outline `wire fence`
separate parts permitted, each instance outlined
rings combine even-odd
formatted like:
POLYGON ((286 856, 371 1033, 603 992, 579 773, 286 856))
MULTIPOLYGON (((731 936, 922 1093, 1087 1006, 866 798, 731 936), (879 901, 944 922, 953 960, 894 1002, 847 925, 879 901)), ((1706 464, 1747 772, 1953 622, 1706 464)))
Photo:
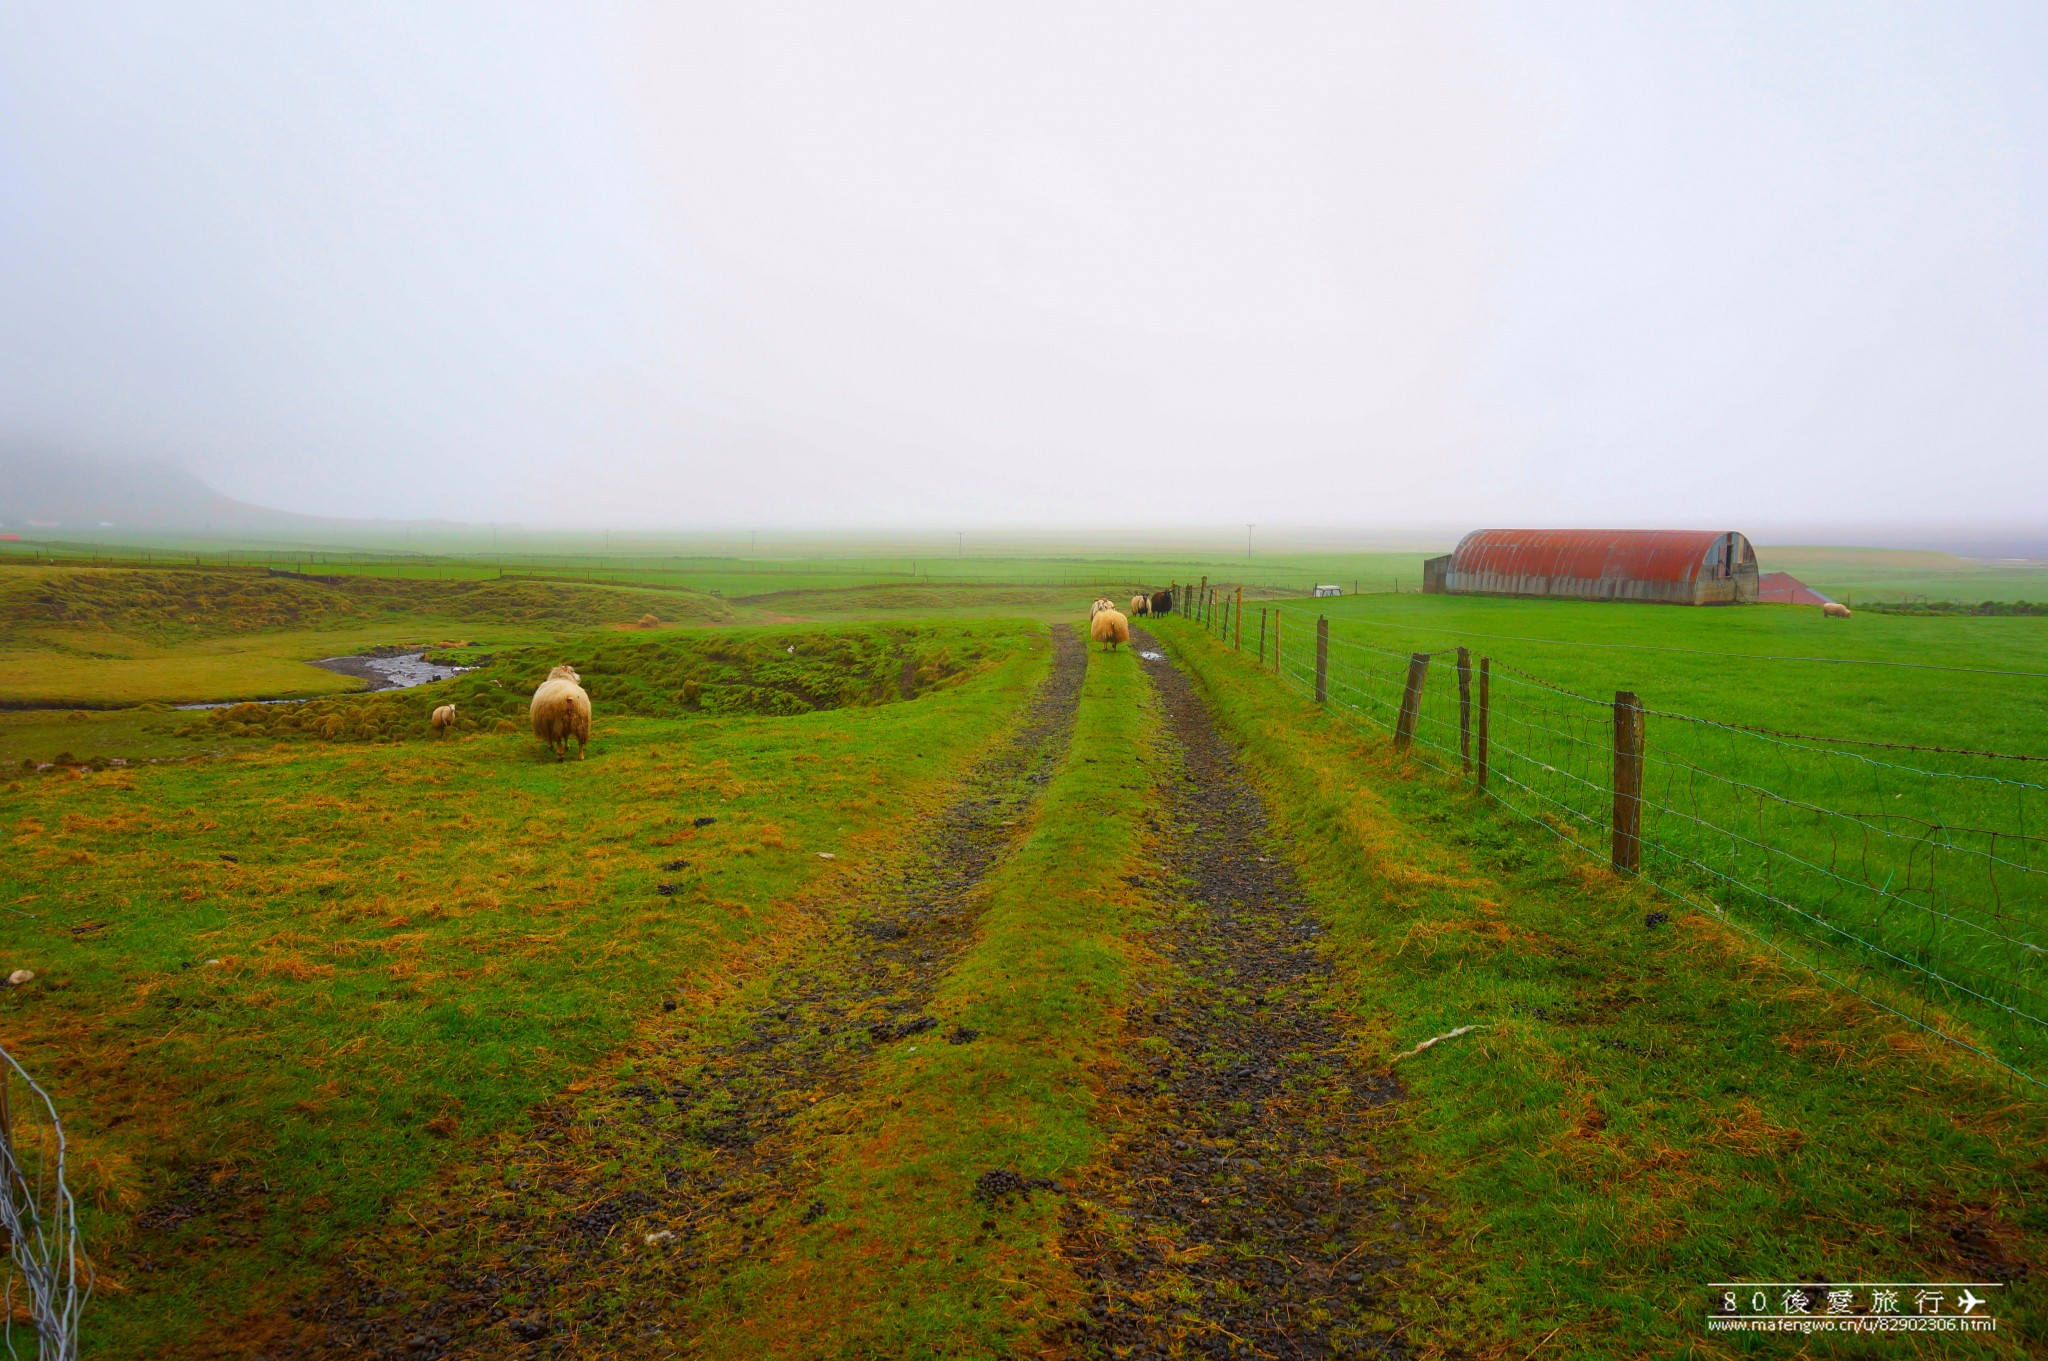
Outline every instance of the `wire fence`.
POLYGON ((17 1324, 24 1322, 33 1333, 38 1361, 70 1361, 79 1355, 79 1326, 92 1284, 91 1269, 83 1253, 74 1201, 66 1180, 66 1138, 53 1101, 10 1054, 0 1048, 0 1232, 5 1234, 7 1254, 0 1303, 6 1314, 0 1329, 9 1357, 19 1357, 17 1324))
POLYGON ((1359 724, 1388 731, 1397 749, 1459 781, 1587 854, 1713 914, 1816 975, 1990 1060, 2035 1089, 2048 1087, 2048 789, 2035 758, 2008 753, 1872 743, 1788 733, 1657 709, 1632 693, 1589 696, 1463 647, 1428 653, 1397 652, 1334 636, 1309 612, 1247 607, 1234 591, 1183 588, 1180 611, 1213 638, 1246 653, 1291 688, 1359 724))

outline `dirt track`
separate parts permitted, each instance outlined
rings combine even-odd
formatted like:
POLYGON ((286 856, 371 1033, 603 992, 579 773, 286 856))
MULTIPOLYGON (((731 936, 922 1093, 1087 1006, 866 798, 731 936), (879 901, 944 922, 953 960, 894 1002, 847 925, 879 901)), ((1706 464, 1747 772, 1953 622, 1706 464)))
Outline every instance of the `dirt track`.
POLYGON ((666 1355, 682 1348, 689 1307, 757 1247, 752 1234, 774 1206, 802 1204, 812 1184, 808 1154, 788 1133, 792 1117, 815 1100, 859 1087, 879 1048, 936 1029, 925 1010, 940 980, 974 937, 977 886, 1008 849, 1066 749, 1087 659, 1072 630, 1054 629, 1054 667, 1020 730, 972 770, 916 850, 814 948, 782 966, 760 1001, 706 1033, 694 1033, 633 1076, 546 1103, 525 1140, 483 1153, 488 1163, 430 1205, 416 1205, 353 1254, 332 1292, 295 1310, 299 1337, 267 1355, 372 1357, 666 1355), (415 1276, 424 1260, 427 1285, 408 1293, 387 1283, 415 1276))
MULTIPOLYGON (((1407 1234, 1402 1217, 1413 1204, 1375 1168, 1367 1142, 1375 1109, 1400 1097, 1394 1082, 1355 1070, 1345 1057, 1346 1035, 1319 1002, 1334 981, 1316 942, 1321 932, 1287 862, 1272 853, 1263 805, 1218 734, 1198 693, 1168 659, 1145 663, 1162 698, 1180 778, 1168 777, 1164 897, 1176 904, 1150 942, 1176 975, 1133 1007, 1132 1076, 1117 1094, 1117 1135, 1106 1173, 1084 1192, 1110 1216, 1069 1207, 1064 1250, 1092 1287, 1085 1321, 1061 1339, 1080 1354, 1119 1357, 1345 1357, 1406 1354, 1391 1281, 1407 1234)), ((1164 650, 1140 631, 1133 641, 1150 653, 1164 650)))

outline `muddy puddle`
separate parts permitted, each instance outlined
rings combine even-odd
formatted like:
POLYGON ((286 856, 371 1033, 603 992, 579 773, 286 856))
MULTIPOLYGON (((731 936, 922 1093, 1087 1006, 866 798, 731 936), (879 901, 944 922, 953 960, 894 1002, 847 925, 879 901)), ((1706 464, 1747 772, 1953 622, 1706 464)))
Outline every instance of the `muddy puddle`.
MULTIPOLYGON (((429 662, 422 651, 388 654, 368 654, 334 657, 316 660, 309 664, 340 674, 367 681, 365 689, 359 693, 408 688, 454 677, 474 668, 429 662)), ((230 707, 238 703, 285 704, 304 703, 305 699, 231 700, 176 705, 180 710, 204 710, 230 707)))

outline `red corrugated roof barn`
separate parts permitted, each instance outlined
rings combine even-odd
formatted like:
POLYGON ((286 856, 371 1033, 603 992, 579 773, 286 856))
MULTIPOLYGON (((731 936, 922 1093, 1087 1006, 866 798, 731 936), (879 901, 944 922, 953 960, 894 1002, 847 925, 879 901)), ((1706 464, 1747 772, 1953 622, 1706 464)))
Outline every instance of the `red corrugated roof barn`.
POLYGON ((1758 599, 1758 571, 1753 548, 1745 536, 1735 531, 1631 530, 1490 530, 1468 533, 1451 554, 1425 562, 1424 590, 1441 593, 1518 595, 1685 604, 1749 603, 1758 599))

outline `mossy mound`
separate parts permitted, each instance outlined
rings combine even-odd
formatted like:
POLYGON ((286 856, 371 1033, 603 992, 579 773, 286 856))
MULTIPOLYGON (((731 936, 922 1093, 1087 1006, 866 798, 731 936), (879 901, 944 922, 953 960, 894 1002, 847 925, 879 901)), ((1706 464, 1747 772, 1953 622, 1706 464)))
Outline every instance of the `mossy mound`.
POLYGON ((876 626, 850 630, 666 635, 654 638, 598 635, 566 644, 500 653, 473 673, 427 686, 289 704, 243 704, 216 711, 192 734, 342 741, 389 741, 426 738, 432 709, 452 702, 457 708, 456 732, 524 730, 532 691, 557 664, 576 668, 600 716, 681 717, 693 713, 787 715, 900 702, 958 682, 983 669, 1016 641, 981 630, 909 626, 876 626))

